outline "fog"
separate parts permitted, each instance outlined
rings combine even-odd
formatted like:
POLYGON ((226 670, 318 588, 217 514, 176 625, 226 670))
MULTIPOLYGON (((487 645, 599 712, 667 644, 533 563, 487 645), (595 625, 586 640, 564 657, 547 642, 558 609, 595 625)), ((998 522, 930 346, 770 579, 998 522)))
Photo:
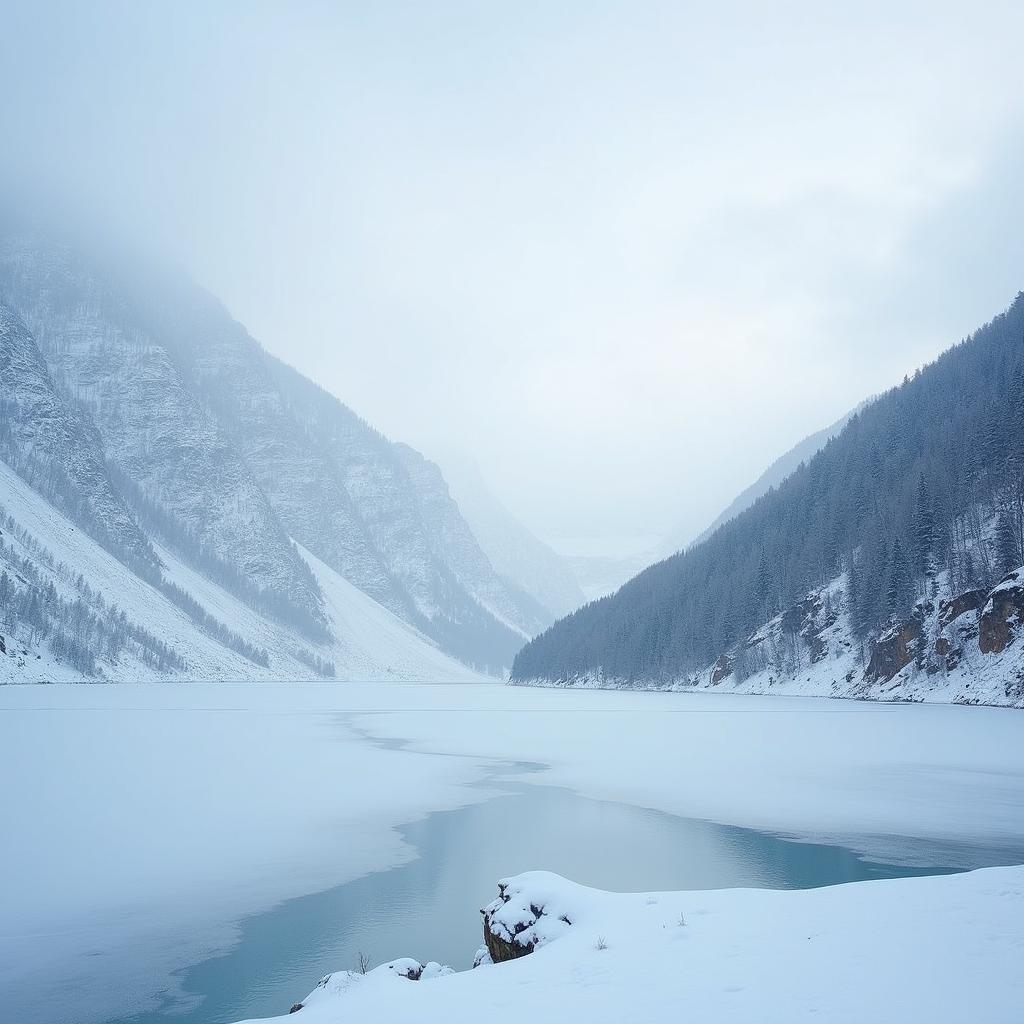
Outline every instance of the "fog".
POLYGON ((553 545, 621 553, 642 548, 670 530, 697 532, 776 456, 871 394, 885 389, 1005 307, 1024 283, 1024 78, 1020 56, 1024 9, 1015 4, 882 4, 824 11, 820 5, 525 3, 483 4, 23 3, 0 0, 0 124, 6 197, 46 197, 178 259, 272 350, 324 385, 381 430, 438 458, 451 451, 473 458, 505 505, 553 545))

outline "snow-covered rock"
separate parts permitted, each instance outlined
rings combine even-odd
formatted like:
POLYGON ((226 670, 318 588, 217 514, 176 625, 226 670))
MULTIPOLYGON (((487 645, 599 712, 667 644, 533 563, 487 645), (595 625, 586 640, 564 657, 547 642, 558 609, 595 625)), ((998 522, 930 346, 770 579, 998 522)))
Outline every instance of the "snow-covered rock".
POLYGON ((499 963, 527 955, 543 944, 559 936, 573 923, 564 900, 564 887, 556 877, 540 873, 531 873, 498 882, 499 896, 482 910, 485 946, 491 963, 499 963))
POLYGON ((1011 571, 991 592, 986 599, 979 621, 979 647, 983 654, 1000 654, 1013 643, 1024 621, 1024 567, 1011 571))
POLYGON ((1024 944, 1024 867, 986 869, 963 874, 863 882, 806 890, 734 890, 652 893, 610 893, 585 887, 546 872, 531 872, 502 882, 510 898, 494 910, 516 928, 532 906, 553 908, 533 921, 533 955, 481 969, 449 974, 438 971, 428 984, 409 985, 401 971, 421 968, 417 961, 395 961, 361 975, 348 972, 330 975, 302 1003, 300 1024, 332 1024, 355 1019, 383 1024, 474 1024, 481 1020, 518 1020, 546 1024, 580 1019, 595 1024, 660 1024, 673 1020, 786 1022, 816 1020, 839 1024, 928 1022, 932 1024, 1005 1024, 1018 1018, 1022 996, 1018 953, 1024 944), (574 922, 558 927, 562 915, 574 922))
MULTIPOLYGON (((311 993, 290 1008, 289 1015, 307 1009, 317 1011, 326 1008, 330 1011, 338 1001, 357 988, 364 992, 386 991, 394 982, 424 982, 444 977, 453 973, 451 968, 433 961, 425 964, 410 958, 400 958, 364 971, 343 971, 333 972, 323 977, 311 993)), ((302 1021, 314 1014, 308 1013, 303 1016, 302 1021)))

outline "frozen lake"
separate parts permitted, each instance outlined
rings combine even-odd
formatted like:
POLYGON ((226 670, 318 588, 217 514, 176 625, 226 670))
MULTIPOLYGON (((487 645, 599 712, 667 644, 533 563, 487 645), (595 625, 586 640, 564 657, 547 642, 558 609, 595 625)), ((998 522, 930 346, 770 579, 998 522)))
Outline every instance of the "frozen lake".
POLYGON ((19 1022, 109 1022, 205 1024, 285 1011, 330 970, 353 967, 361 951, 374 963, 404 955, 466 966, 481 936, 478 908, 492 897, 496 878, 539 867, 606 889, 637 890, 754 886, 789 888, 1024 861, 1024 714, 977 708, 881 707, 827 701, 511 690, 495 686, 194 686, 10 687, 0 692, 4 821, 12 825, 0 856, 5 879, 17 879, 0 910, 0 1003, 19 1022))
MULTIPOLYGON (((354 969, 362 952, 375 964, 402 954, 466 969, 481 938, 479 907, 493 897, 495 880, 524 867, 543 864, 566 876, 609 890, 665 890, 744 887, 803 888, 864 879, 945 872, 947 865, 909 867, 864 861, 842 847, 786 841, 764 834, 581 797, 560 789, 525 788, 458 810, 438 812, 401 831, 418 852, 416 861, 311 895, 297 898, 242 922, 240 943, 230 952, 184 969, 165 1005, 121 1020, 126 1024, 214 1024, 282 1013, 314 987, 320 976, 340 967, 354 969)), ((967 849, 977 866, 1024 860, 1024 850, 967 849)))

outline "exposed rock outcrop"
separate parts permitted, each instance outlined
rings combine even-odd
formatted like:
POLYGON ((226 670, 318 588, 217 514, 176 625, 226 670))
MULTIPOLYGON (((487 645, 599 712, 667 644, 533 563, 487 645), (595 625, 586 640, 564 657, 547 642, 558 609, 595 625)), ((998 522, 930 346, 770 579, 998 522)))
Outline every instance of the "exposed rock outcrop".
POLYGON ((990 594, 984 606, 979 622, 979 648, 983 654, 999 654, 1013 643, 1024 622, 1024 567, 1009 573, 990 594))
POLYGON ((978 640, 978 612, 986 600, 987 593, 982 590, 971 590, 946 600, 940 600, 937 624, 940 633, 934 644, 935 659, 929 659, 928 670, 935 673, 943 667, 948 672, 954 671, 964 659, 968 645, 972 645, 978 640))
POLYGON ((969 611, 976 611, 981 608, 985 600, 985 591, 975 588, 948 600, 939 600, 939 627, 944 628, 969 611))
POLYGON ((881 634, 872 647, 871 657, 865 673, 865 681, 890 681, 895 675, 912 662, 919 653, 923 619, 917 608, 909 619, 895 624, 881 634))
POLYGON ((710 681, 711 685, 716 685, 729 676, 733 670, 733 666, 732 661, 728 655, 723 653, 717 660, 712 668, 710 676, 710 681))
POLYGON ((825 591, 814 591, 782 613, 779 621, 782 633, 801 638, 806 646, 811 663, 815 664, 824 660, 830 651, 824 634, 836 623, 838 616, 838 607, 825 591))
POLYGON ((498 883, 499 897, 480 911, 483 916, 483 934, 487 952, 492 963, 499 963, 519 958, 532 953, 538 944, 551 938, 553 934, 572 925, 566 914, 549 915, 544 904, 524 895, 522 888, 513 886, 509 880, 498 883))

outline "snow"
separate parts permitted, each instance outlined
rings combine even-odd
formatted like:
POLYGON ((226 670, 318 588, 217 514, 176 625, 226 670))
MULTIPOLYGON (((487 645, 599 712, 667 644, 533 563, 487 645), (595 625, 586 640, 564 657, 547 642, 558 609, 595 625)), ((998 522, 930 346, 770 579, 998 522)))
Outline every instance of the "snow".
POLYGON ((1009 573, 990 593, 983 612, 986 613, 991 613, 994 608, 995 599, 998 595, 1008 593, 1013 593, 1021 589, 1024 584, 1021 577, 1024 576, 1024 567, 1009 573))
POLYGON ((0 993, 30 989, 48 992, 50 1019, 99 1020, 126 1011, 124 993, 173 989, 172 971, 234 945, 238 919, 282 901, 407 861, 415 854, 393 828, 435 809, 457 807, 488 794, 465 786, 484 772, 473 759, 428 758, 367 743, 339 717, 344 684, 243 685, 0 686, 0 772, 10 781, 0 796, 0 815, 18 839, 0 844, 0 877, 19 883, 5 888, 0 915, 0 993), (110 992, 97 968, 116 961, 122 985, 110 992), (57 991, 50 982, 56 971, 63 980, 57 991))
POLYGON ((895 836, 911 836, 927 840, 943 853, 936 862, 957 863, 956 847, 967 836, 998 845, 1012 845, 1024 837, 1024 716, 1015 710, 945 705, 906 705, 722 693, 467 687, 449 692, 434 714, 394 707, 389 713, 355 719, 368 734, 383 739, 403 739, 406 749, 543 763, 547 771, 525 777, 528 783, 558 785, 595 799, 617 801, 680 815, 849 846, 867 855, 894 856, 895 836))
MULTIPOLYGON (((940 600, 952 597, 945 572, 935 580, 936 594, 923 621, 922 643, 935 671, 918 668, 915 660, 888 680, 865 680, 866 661, 861 642, 855 637, 846 608, 846 578, 842 575, 808 597, 827 598, 838 611, 831 625, 825 625, 823 611, 816 616, 821 629, 815 633, 824 646, 825 656, 814 662, 805 640, 798 640, 799 652, 792 665, 782 671, 772 664, 741 679, 734 673, 713 684, 713 664, 692 676, 663 683, 618 679, 597 674, 559 681, 536 679, 518 681, 516 685, 594 689, 710 690, 722 693, 854 698, 860 700, 1019 706, 1024 698, 1024 644, 1012 645, 998 655, 982 654, 978 647, 976 615, 971 611, 942 626, 939 614, 940 600), (934 643, 940 633, 962 652, 958 666, 949 670, 934 652, 934 643)), ((787 644, 782 614, 757 629, 747 640, 747 649, 763 652, 787 644)), ((1012 574, 991 592, 991 596, 1017 589, 1016 574, 1012 574)), ((880 636, 883 641, 901 628, 897 624, 880 636)))
MULTIPOLYGON (((19 880, 5 891, 0 930, 0 991, 28 983, 49 992, 54 971, 66 982, 50 998, 73 1019, 85 1021, 123 1006, 123 995, 95 987, 96 963, 118 962, 126 990, 155 992, 170 985, 173 970, 233 946, 239 918, 414 857, 394 828, 436 810, 459 807, 492 795, 480 781, 510 761, 536 761, 547 769, 515 776, 521 784, 562 786, 591 797, 848 845, 899 860, 901 837, 924 839, 944 856, 926 863, 956 863, 958 843, 975 841, 997 847, 1024 844, 1024 714, 982 707, 888 705, 725 694, 542 690, 485 685, 377 683, 63 685, 0 687, 0 774, 17 781, 0 795, 0 818, 16 824, 17 842, 0 844, 0 877, 19 880)), ((602 919, 610 952, 622 947, 602 919)))
MULTIPOLYGON (((134 622, 160 637, 186 658, 189 679, 310 679, 311 671, 293 652, 303 648, 335 664, 339 679, 383 680, 480 681, 480 676, 441 652, 433 642, 391 613, 308 552, 299 549, 319 581, 336 641, 316 646, 291 630, 265 618, 193 569, 165 548, 158 548, 166 578, 185 588, 213 616, 244 639, 270 652, 270 668, 259 667, 203 632, 192 620, 156 589, 136 575, 52 507, 5 464, 0 461, 0 505, 17 523, 110 602, 123 608, 134 622)), ((23 642, 12 657, 0 657, 0 682, 76 681, 82 676, 54 659, 44 644, 34 648, 23 642)), ((119 662, 102 666, 107 680, 130 681, 160 678, 152 668, 126 657, 119 662)), ((55 583, 63 594, 74 596, 73 581, 56 577, 55 583)), ((8 543, 17 544, 14 538, 4 535, 8 543)))
POLYGON ((619 895, 586 888, 549 873, 533 872, 508 880, 519 901, 565 913, 573 923, 549 934, 532 954, 517 960, 417 982, 405 981, 386 965, 363 976, 332 975, 304 1001, 298 1016, 271 1018, 289 1024, 335 1024, 352 1020, 430 1024, 474 1024, 483 1019, 559 1024, 567 1020, 614 1024, 679 1020, 785 1022, 813 1020, 852 1024, 919 1021, 954 1024, 970 1021, 1003 1024, 1018 1020, 1024 997, 1020 958, 1024 945, 1024 867, 988 869, 954 876, 863 882, 806 891, 734 890, 619 895))
POLYGON ((303 1008, 318 1004, 330 1016, 338 999, 357 989, 373 992, 388 988, 397 982, 425 982, 453 974, 452 969, 435 962, 424 964, 411 958, 400 958, 371 968, 365 972, 355 971, 337 971, 322 978, 315 989, 303 1001, 303 1008))

